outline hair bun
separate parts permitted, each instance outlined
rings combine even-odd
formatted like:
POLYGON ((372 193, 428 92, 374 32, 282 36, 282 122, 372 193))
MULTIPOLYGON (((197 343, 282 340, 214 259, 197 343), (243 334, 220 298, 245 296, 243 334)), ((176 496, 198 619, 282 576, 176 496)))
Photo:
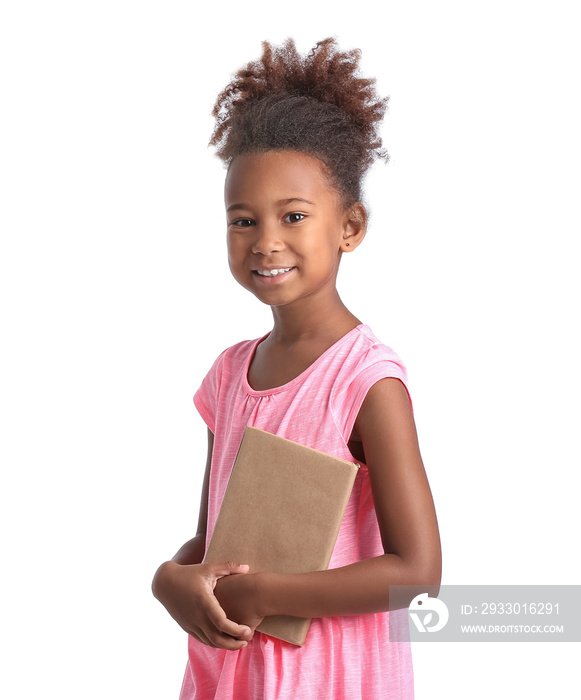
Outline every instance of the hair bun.
POLYGON ((345 159, 358 181, 376 158, 388 159, 387 152, 383 149, 378 129, 387 108, 388 98, 379 98, 375 89, 375 79, 361 77, 359 72, 360 50, 340 51, 335 37, 318 42, 306 56, 298 53, 294 40, 290 38, 281 46, 274 46, 264 40, 262 58, 250 62, 236 73, 231 81, 218 96, 212 114, 217 120, 210 144, 216 147, 218 156, 227 162, 240 153, 271 148, 287 148, 306 151, 317 155, 338 175, 336 163, 345 159))

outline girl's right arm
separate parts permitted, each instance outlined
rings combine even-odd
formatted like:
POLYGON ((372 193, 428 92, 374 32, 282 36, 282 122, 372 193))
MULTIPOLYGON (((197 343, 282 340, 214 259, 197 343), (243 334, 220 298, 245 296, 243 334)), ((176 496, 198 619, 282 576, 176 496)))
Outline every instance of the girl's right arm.
POLYGON ((242 649, 253 636, 253 631, 246 625, 240 625, 228 619, 213 592, 218 579, 229 574, 242 574, 248 572, 248 566, 229 562, 218 564, 206 564, 200 563, 204 557, 207 521, 209 481, 214 436, 208 429, 208 454, 203 485, 197 533, 195 537, 184 544, 171 560, 164 563, 158 568, 152 583, 153 594, 166 608, 170 614, 183 629, 199 641, 211 646, 231 650, 242 649))

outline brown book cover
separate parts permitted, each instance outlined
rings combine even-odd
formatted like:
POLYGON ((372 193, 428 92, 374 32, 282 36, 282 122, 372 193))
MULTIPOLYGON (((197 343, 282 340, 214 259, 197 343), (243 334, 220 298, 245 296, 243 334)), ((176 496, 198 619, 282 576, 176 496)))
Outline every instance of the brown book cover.
MULTIPOLYGON (((246 427, 230 477, 212 537, 203 562, 236 561, 250 566, 250 572, 300 573, 327 569, 357 472, 358 465, 252 427, 246 427)), ((279 615, 264 618, 256 630, 300 646, 303 645, 310 625, 310 619, 279 615)))

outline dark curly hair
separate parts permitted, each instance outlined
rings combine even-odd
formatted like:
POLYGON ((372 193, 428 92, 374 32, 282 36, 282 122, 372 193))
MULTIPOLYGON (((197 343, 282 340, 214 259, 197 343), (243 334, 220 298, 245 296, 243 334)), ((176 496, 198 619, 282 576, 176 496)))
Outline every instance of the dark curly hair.
POLYGON ((334 185, 341 195, 345 207, 360 201, 362 180, 367 170, 376 159, 388 160, 388 154, 382 146, 378 128, 387 108, 388 98, 379 98, 375 89, 375 79, 360 77, 359 72, 360 49, 340 52, 334 37, 318 42, 306 57, 298 53, 293 39, 287 39, 282 46, 274 47, 264 40, 262 57, 240 69, 218 97, 212 113, 217 120, 210 144, 216 147, 218 156, 228 165, 237 156, 251 152, 262 152, 275 149, 305 152, 317 157, 324 163, 334 185))

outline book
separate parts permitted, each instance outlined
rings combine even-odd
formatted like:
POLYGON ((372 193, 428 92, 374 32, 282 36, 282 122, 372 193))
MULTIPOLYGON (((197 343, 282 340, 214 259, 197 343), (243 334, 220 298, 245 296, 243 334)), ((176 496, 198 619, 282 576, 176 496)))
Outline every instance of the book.
MULTIPOLYGON (((359 466, 292 441, 250 426, 245 429, 211 538, 204 559, 208 563, 235 561, 249 565, 250 572, 301 573, 327 569, 359 466)), ((311 619, 278 615, 265 617, 256 630, 299 646, 304 644, 311 619)))

